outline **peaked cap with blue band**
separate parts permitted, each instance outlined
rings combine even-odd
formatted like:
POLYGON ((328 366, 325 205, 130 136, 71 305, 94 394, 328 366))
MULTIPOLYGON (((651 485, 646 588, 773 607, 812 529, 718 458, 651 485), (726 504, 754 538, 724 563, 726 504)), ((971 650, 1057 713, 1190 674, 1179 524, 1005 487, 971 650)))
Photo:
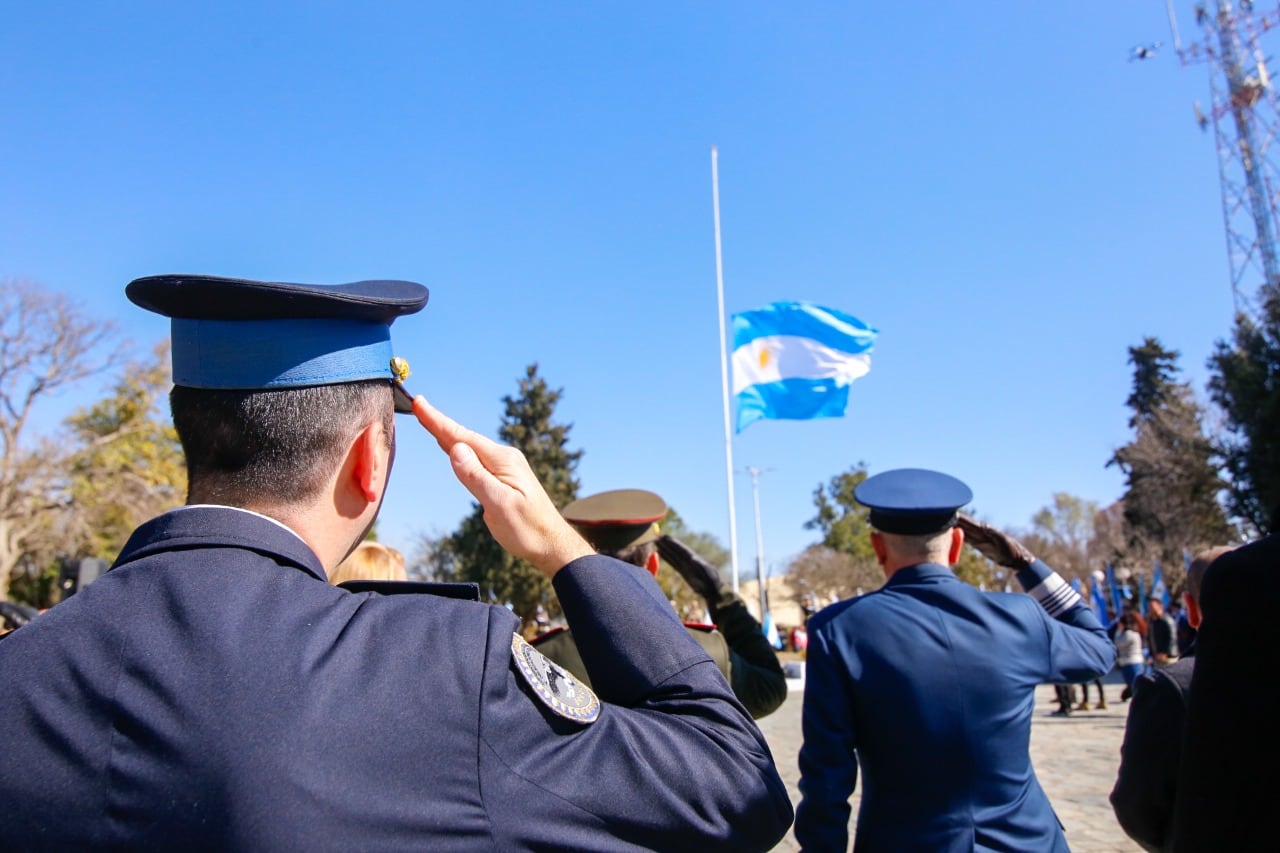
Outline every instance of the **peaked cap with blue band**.
POLYGON ((894 469, 869 477, 855 488, 854 499, 870 509, 869 520, 872 527, 883 532, 907 535, 922 535, 940 532, 954 526, 958 510, 968 504, 973 498, 971 489, 959 479, 943 473, 922 469, 894 469))
POLYGON ((136 279, 126 287, 126 296, 140 307, 171 318, 173 381, 178 386, 217 390, 268 390, 383 379, 393 382, 397 412, 411 411, 411 399, 400 384, 408 368, 399 374, 392 367, 393 355, 389 327, 397 317, 415 313, 426 305, 429 293, 423 285, 407 281, 377 280, 331 285, 266 282, 196 275, 162 275, 136 279))

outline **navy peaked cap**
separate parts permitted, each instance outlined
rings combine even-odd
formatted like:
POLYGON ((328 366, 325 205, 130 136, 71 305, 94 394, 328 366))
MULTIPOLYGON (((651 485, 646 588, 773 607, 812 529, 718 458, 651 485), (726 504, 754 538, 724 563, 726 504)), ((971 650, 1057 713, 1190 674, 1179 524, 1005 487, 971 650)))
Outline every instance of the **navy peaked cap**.
POLYGON ((335 318, 376 322, 390 325, 396 317, 416 313, 427 304, 429 294, 426 287, 418 283, 398 280, 373 280, 333 285, 268 282, 211 276, 174 274, 137 278, 126 287, 126 297, 142 308, 172 318, 218 320, 301 319, 335 318))
POLYGON ((428 291, 421 283, 393 280, 375 280, 333 285, 268 282, 197 275, 160 275, 136 279, 126 287, 126 296, 140 307, 171 318, 173 379, 179 386, 220 390, 268 390, 383 379, 393 382, 397 411, 411 411, 411 399, 400 383, 408 373, 407 363, 393 356, 389 328, 396 318, 422 310, 428 299, 428 291))
POLYGON ((855 488, 855 499, 870 509, 869 520, 873 527, 884 532, 908 535, 921 535, 943 531, 955 525, 957 512, 972 500, 972 490, 959 479, 943 473, 924 469, 895 469, 871 476, 855 488))

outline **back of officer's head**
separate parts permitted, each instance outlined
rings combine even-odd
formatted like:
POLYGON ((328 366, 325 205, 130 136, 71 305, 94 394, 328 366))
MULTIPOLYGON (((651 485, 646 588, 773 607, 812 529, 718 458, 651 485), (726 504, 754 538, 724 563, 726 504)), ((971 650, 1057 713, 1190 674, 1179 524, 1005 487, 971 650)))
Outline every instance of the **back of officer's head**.
POLYGON ((186 458, 190 502, 230 504, 300 504, 316 499, 340 465, 353 439, 369 424, 380 421, 389 450, 394 439, 394 413, 391 388, 386 381, 369 381, 262 391, 209 390, 175 386, 170 395, 171 412, 186 458))
POLYGON ((413 282, 381 280, 335 285, 312 285, 181 274, 143 277, 130 283, 125 292, 136 305, 170 318, 174 388, 170 396, 172 416, 186 456, 189 482, 188 503, 277 506, 314 502, 337 473, 354 441, 370 424, 378 424, 388 452, 393 447, 393 411, 410 411, 411 402, 399 383, 407 373, 407 363, 393 355, 389 328, 397 317, 416 312, 427 303, 427 289, 413 282))
POLYGON ((855 488, 855 499, 868 508, 868 521, 875 532, 873 543, 882 566, 907 566, 922 563, 953 564, 959 555, 960 542, 954 534, 958 510, 972 499, 972 492, 962 481, 944 473, 923 469, 895 469, 868 477, 855 488))
POLYGON ((913 563, 935 563, 943 565, 950 565, 949 555, 954 527, 948 527, 943 530, 932 533, 910 535, 878 531, 879 536, 888 552, 898 560, 913 563))
POLYGON ((651 542, 647 542, 617 550, 602 550, 598 552, 639 567, 646 568, 652 557, 657 553, 655 545, 651 542))

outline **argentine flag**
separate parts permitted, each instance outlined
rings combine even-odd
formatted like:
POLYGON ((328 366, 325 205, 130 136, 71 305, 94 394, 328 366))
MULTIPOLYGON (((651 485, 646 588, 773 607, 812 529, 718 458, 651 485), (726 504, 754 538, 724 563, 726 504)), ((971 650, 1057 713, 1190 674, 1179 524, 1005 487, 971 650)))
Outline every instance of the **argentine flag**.
POLYGON ((758 419, 806 419, 843 416, 847 405, 849 383, 870 371, 870 354, 878 331, 849 314, 805 302, 774 302, 762 308, 733 315, 733 391, 737 404, 737 433, 758 419))

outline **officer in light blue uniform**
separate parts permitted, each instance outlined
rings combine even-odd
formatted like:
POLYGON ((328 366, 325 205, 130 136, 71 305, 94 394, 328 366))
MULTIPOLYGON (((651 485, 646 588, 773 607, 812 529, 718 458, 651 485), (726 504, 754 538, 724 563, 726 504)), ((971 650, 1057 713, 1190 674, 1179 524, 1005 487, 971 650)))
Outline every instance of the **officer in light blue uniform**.
POLYGON ((810 620, 800 760, 802 798, 796 816, 796 836, 805 850, 847 850, 850 803, 861 767, 863 787, 854 848, 875 851, 1067 850, 1062 829, 1032 770, 1028 751, 1035 688, 1040 683, 1089 680, 1111 669, 1115 649, 1092 613, 1062 578, 1003 533, 957 513, 973 496, 967 485, 951 476, 927 470, 899 469, 869 477, 855 491, 856 500, 869 508, 873 548, 888 578, 881 590, 827 607, 810 620), (1014 571, 1028 595, 978 591, 951 572, 966 539, 982 553, 1014 571))
POLYGON ((767 849, 788 830, 792 808, 763 739, 712 662, 688 635, 650 575, 595 552, 562 519, 520 454, 463 428, 402 388, 406 365, 392 357, 389 324, 426 304, 426 288, 409 282, 302 285, 162 275, 134 281, 126 291, 134 303, 173 318, 174 416, 190 471, 188 505, 141 525, 105 576, 0 642, 0 733, 0 845, 9 850, 170 849, 198 850, 767 849), (550 576, 593 679, 591 690, 522 642, 516 616, 442 588, 441 595, 344 590, 325 580, 372 526, 383 497, 396 443, 393 408, 412 411, 445 451, 459 480, 483 506, 494 538, 550 576))

